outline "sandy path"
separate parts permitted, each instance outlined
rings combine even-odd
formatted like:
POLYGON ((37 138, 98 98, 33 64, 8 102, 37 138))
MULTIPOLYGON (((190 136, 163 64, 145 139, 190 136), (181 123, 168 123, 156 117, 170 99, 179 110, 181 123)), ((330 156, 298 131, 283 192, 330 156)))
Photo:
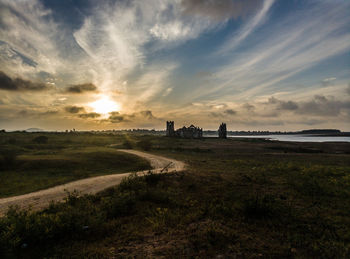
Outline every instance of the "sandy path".
MULTIPOLYGON (((93 194, 120 183, 123 178, 128 176, 133 173, 125 173, 119 174, 107 175, 83 179, 43 190, 27 194, 5 198, 0 199, 0 215, 4 215, 10 205, 17 205, 21 208, 26 208, 30 207, 35 210, 43 208, 49 205, 51 201, 62 201, 67 195, 67 191, 72 192, 75 190, 83 194, 93 194)), ((168 158, 134 150, 118 150, 121 151, 136 155, 144 158, 148 160, 153 168, 152 172, 156 173, 180 171, 184 169, 185 165, 183 162, 168 158)), ((149 170, 144 171, 140 171, 135 174, 142 175, 148 172, 149 170)))

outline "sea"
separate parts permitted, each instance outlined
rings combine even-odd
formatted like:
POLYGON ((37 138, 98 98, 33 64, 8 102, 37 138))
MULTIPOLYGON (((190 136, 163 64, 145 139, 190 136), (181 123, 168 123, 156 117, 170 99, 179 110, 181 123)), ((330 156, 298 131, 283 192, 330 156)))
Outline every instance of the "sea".
MULTIPOLYGON (((284 134, 282 135, 228 135, 228 138, 257 138, 270 140, 275 141, 279 141, 300 142, 350 142, 350 137, 346 136, 330 136, 308 135, 297 134, 293 135, 291 134, 286 135, 284 134)), ((214 135, 204 135, 204 137, 214 137, 214 135)))

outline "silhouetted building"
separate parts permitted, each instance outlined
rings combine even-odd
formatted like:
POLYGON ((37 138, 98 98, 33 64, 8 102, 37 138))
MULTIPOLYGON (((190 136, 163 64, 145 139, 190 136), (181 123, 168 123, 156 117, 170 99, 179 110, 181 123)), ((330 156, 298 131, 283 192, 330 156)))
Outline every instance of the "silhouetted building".
POLYGON ((166 136, 173 137, 174 137, 175 133, 174 126, 174 121, 167 121, 166 124, 166 136))
POLYGON ((202 138, 203 136, 203 132, 202 128, 196 127, 193 125, 186 127, 185 126, 175 131, 174 128, 174 121, 167 121, 166 127, 167 125, 166 132, 166 136, 172 137, 191 138, 202 138))
POLYGON ((219 138, 227 138, 227 132, 226 123, 222 123, 219 128, 218 130, 219 138))

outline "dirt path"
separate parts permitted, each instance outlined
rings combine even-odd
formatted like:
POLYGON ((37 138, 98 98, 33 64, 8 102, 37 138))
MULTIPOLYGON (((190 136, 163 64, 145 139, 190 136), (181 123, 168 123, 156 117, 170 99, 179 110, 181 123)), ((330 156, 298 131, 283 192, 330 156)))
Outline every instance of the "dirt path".
MULTIPOLYGON (((109 187, 119 184, 123 178, 128 176, 133 173, 125 173, 121 174, 117 174, 101 176, 83 179, 43 190, 27 194, 5 198, 0 199, 0 215, 4 215, 10 205, 17 205, 21 208, 28 208, 30 207, 35 210, 43 208, 49 205, 51 201, 62 201, 67 195, 67 191, 72 192, 75 190, 83 194, 94 194, 109 187)), ((134 150, 118 150, 124 152, 125 152, 139 156, 148 160, 153 168, 152 172, 156 173, 180 171, 184 169, 185 165, 183 162, 168 158, 134 150)), ((142 175, 148 172, 148 170, 144 171, 140 171, 135 174, 142 175)))

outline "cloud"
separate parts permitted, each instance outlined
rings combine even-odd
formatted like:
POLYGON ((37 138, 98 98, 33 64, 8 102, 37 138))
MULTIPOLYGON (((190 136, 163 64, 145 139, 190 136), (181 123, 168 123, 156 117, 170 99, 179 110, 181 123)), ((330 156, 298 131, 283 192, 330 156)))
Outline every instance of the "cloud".
POLYGON ((324 87, 334 85, 336 78, 334 77, 330 77, 332 78, 326 78, 322 80, 322 84, 324 87))
POLYGON ((173 88, 168 88, 164 91, 163 95, 164 97, 169 95, 173 90, 173 88))
POLYGON ((234 110, 232 109, 228 109, 224 111, 224 113, 230 115, 234 115, 238 113, 234 110))
MULTIPOLYGON (((125 80, 129 82, 128 76, 138 74, 129 81, 139 78, 146 80, 151 77, 157 77, 157 71, 168 70, 172 65, 168 63, 175 63, 173 58, 157 60, 159 52, 173 48, 185 42, 196 38, 203 33, 216 28, 219 24, 200 17, 185 17, 182 12, 183 8, 179 1, 167 0, 148 0, 147 4, 143 1, 104 1, 91 9, 89 15, 85 19, 81 28, 73 33, 76 42, 88 57, 89 69, 93 75, 93 81, 101 91, 112 91, 116 90, 126 93, 133 91, 133 84, 124 84, 125 80), (150 75, 150 68, 155 66, 160 67, 150 75)), ((156 92, 162 92, 170 86, 153 86, 137 92, 142 102, 156 92)), ((125 99, 131 99, 135 102, 137 97, 126 95, 125 99)))
POLYGON ((227 19, 232 18, 244 17, 251 12, 256 10, 261 4, 261 0, 182 0, 181 4, 183 8, 183 12, 188 15, 195 15, 207 17, 218 21, 227 19))
POLYGON ((0 57, 1 63, 9 63, 15 65, 21 65, 28 66, 34 68, 38 65, 35 61, 13 48, 11 45, 6 42, 0 40, 0 57))
POLYGON ((77 115, 81 118, 86 119, 93 118, 97 118, 101 116, 101 114, 94 112, 90 112, 92 113, 84 113, 77 115))
POLYGON ((74 106, 66 106, 64 109, 66 112, 74 114, 82 112, 85 112, 85 108, 84 107, 74 106))
POLYGON ((129 114, 122 114, 119 112, 111 112, 109 118, 108 117, 107 121, 113 123, 136 122, 155 121, 161 120, 161 119, 154 116, 152 112, 153 111, 147 110, 143 111, 142 111, 129 114))
POLYGON ((49 110, 45 111, 36 109, 23 109, 17 112, 16 111, 16 116, 24 118, 38 118, 55 116, 55 115, 59 114, 59 111, 57 110, 49 110))
MULTIPOLYGON (((346 10, 349 5, 348 3, 334 5, 325 3, 315 4, 306 9, 302 9, 287 15, 281 19, 279 23, 269 23, 269 26, 263 26, 255 34, 255 39, 249 42, 249 51, 245 51, 242 55, 234 51, 235 56, 229 56, 230 58, 225 65, 217 67, 217 71, 214 71, 217 78, 216 82, 205 88, 202 88, 195 93, 194 98, 229 98, 234 101, 239 100, 249 100, 257 96, 265 95, 272 92, 280 91, 283 86, 282 82, 294 76, 297 80, 298 73, 302 73, 332 57, 339 55, 350 49, 350 33, 347 29, 350 19, 346 10), (327 19, 327 23, 323 22, 327 19)), ((296 91, 300 90, 295 86, 289 91, 296 91)), ((226 46, 231 46, 229 41, 226 46)))
MULTIPOLYGON (((79 47, 67 38, 73 39, 65 34, 65 29, 56 24, 52 18, 52 11, 46 8, 39 0, 23 1, 16 1, 2 0, 0 3, 0 33, 2 41, 6 43, 4 46, 8 51, 2 53, 1 65, 7 67, 9 71, 31 74, 43 71, 53 74, 65 72, 66 74, 78 62, 71 62, 77 58, 74 52, 79 47)), ((79 66, 75 66, 76 71, 79 66)))
POLYGON ((128 89, 128 94, 130 98, 133 98, 133 102, 138 102, 141 104, 135 110, 139 110, 143 108, 145 103, 150 103, 162 96, 165 96, 169 94, 173 91, 171 87, 170 88, 169 77, 177 67, 177 64, 171 63, 166 63, 160 64, 156 63, 149 66, 143 70, 143 74, 134 82, 132 82, 132 88, 128 89))
POLYGON ((315 95, 313 99, 309 101, 305 102, 300 102, 300 108, 296 111, 300 114, 307 114, 319 116, 337 116, 340 114, 341 110, 350 110, 350 101, 344 101, 336 100, 333 96, 327 97, 320 95, 315 95))
POLYGON ((273 107, 273 111, 290 111, 295 113, 293 114, 302 115, 327 116, 336 116, 340 115, 342 110, 346 110, 350 111, 350 101, 346 101, 338 100, 331 96, 315 95, 311 100, 303 101, 295 102, 297 101, 288 101, 280 100, 274 97, 270 97, 266 103, 263 104, 267 105, 271 105, 273 107))
POLYGON ((350 94, 350 83, 349 82, 347 89, 346 87, 346 92, 349 96, 350 94))
POLYGON ((144 111, 141 111, 140 113, 144 118, 149 119, 155 119, 155 118, 152 113, 152 111, 148 110, 144 111))
POLYGON ((94 84, 90 83, 87 83, 83 84, 79 84, 70 86, 64 90, 68 93, 79 94, 87 92, 95 92, 97 91, 97 87, 94 84))
POLYGON ((292 101, 289 101, 285 102, 280 102, 279 107, 280 109, 285 110, 297 110, 298 108, 298 104, 296 102, 292 101))
POLYGON ((274 97, 270 97, 268 101, 269 104, 275 104, 277 109, 282 110, 297 110, 298 108, 298 104, 296 102, 292 101, 286 101, 278 100, 278 99, 274 97))
MULTIPOLYGON (((258 27, 262 25, 269 11, 273 4, 274 4, 275 0, 264 0, 262 7, 236 34, 229 40, 223 45, 219 51, 220 54, 224 54, 228 52, 233 50, 235 48, 243 41, 258 27)), ((244 2, 248 2, 250 1, 246 1, 244 2)))
POLYGON ((0 88, 1 90, 14 91, 39 91, 48 90, 49 88, 48 86, 42 83, 34 82, 31 81, 18 78, 13 79, 6 75, 4 72, 0 71, 0 88))
MULTIPOLYGON (((109 122, 113 123, 117 123, 129 121, 130 120, 126 119, 126 116, 121 114, 118 112, 111 112, 109 117, 108 120, 109 122)), ((127 117, 129 117, 128 115, 127 117)))
POLYGON ((246 103, 242 105, 243 108, 248 111, 253 111, 255 108, 255 106, 248 103, 246 103))

